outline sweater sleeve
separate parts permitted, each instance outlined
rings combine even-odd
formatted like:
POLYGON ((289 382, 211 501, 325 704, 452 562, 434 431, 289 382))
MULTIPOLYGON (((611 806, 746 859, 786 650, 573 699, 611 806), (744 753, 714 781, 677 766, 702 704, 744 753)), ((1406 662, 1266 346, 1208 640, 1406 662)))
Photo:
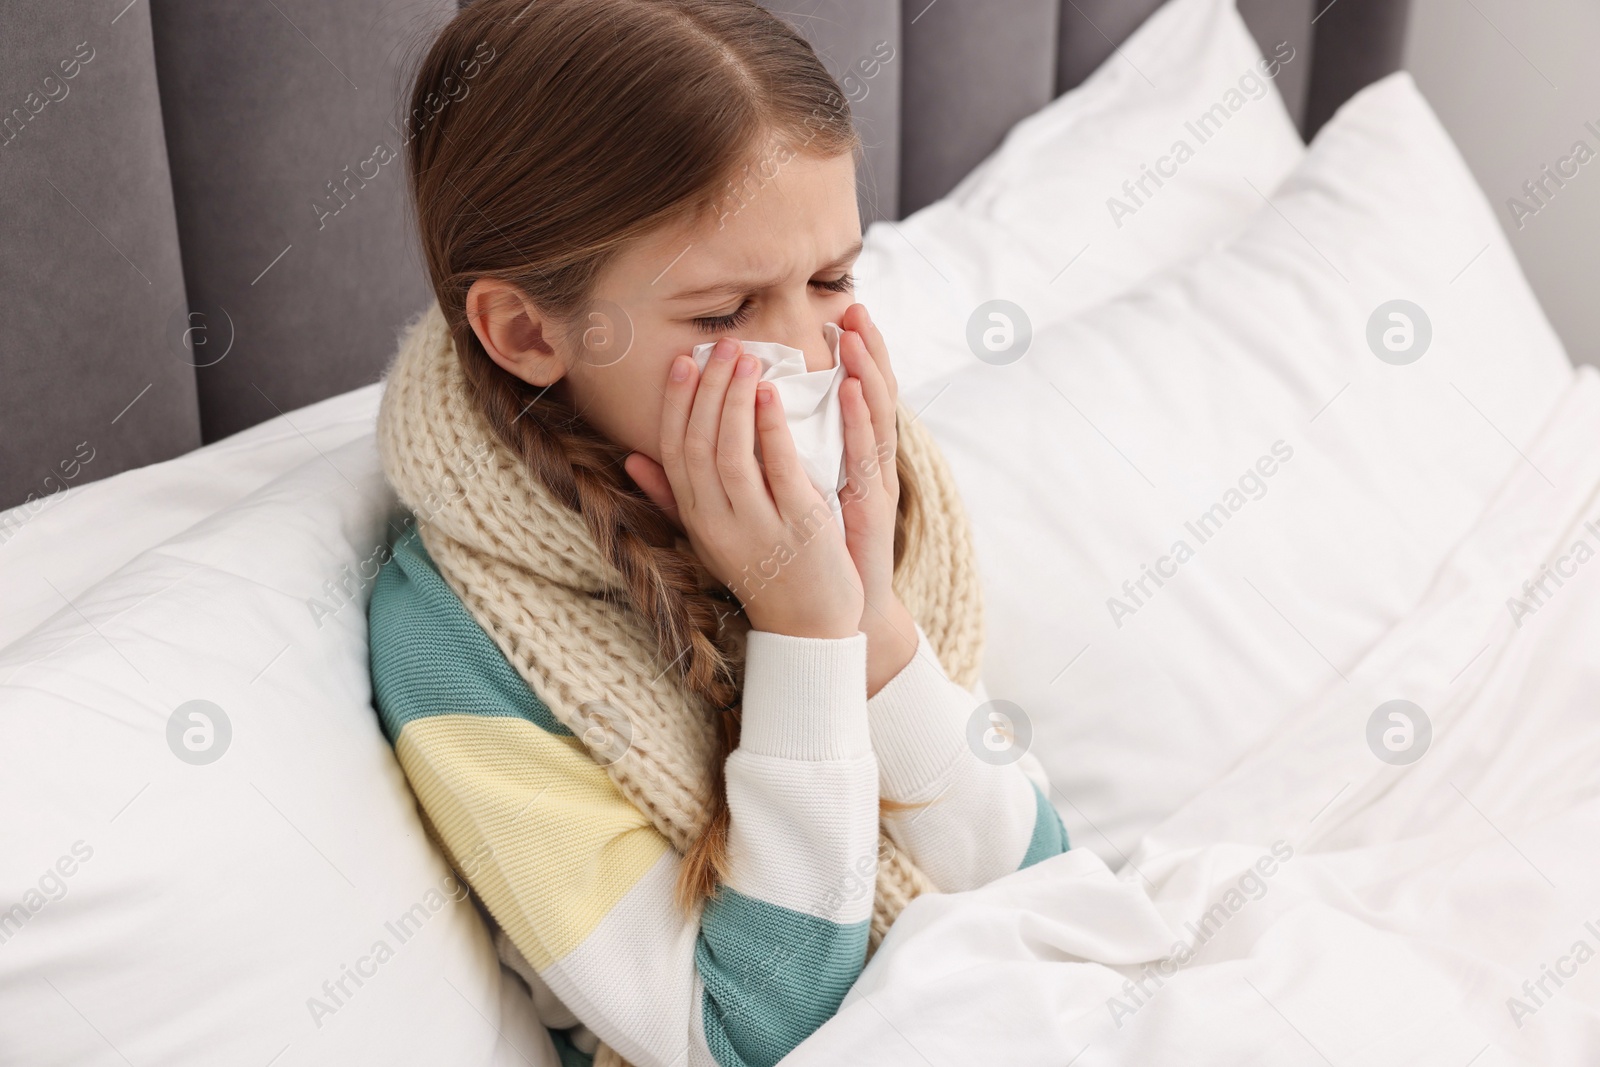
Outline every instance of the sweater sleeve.
POLYGON ((1042 768, 1024 752, 1008 752, 1008 724, 983 713, 981 699, 949 679, 919 624, 917 648, 908 665, 867 702, 871 741, 879 762, 881 795, 892 800, 925 803, 917 808, 892 815, 884 820, 890 840, 905 850, 941 891, 954 892, 973 888, 1066 850, 1070 846, 1061 819, 1038 785, 1025 770, 1025 763, 1042 774, 1042 768))
POLYGON ((865 723, 865 636, 813 641, 752 632, 747 650, 743 740, 725 765, 730 818, 728 877, 717 895, 688 917, 673 902, 680 861, 677 852, 516 672, 438 574, 413 530, 397 541, 374 586, 370 617, 374 693, 380 719, 431 828, 539 982, 561 1008, 540 1013, 549 1026, 581 1024, 561 1046, 568 1059, 597 1035, 638 1067, 738 1067, 773 1064, 833 1015, 864 964, 877 861, 877 769, 865 723))

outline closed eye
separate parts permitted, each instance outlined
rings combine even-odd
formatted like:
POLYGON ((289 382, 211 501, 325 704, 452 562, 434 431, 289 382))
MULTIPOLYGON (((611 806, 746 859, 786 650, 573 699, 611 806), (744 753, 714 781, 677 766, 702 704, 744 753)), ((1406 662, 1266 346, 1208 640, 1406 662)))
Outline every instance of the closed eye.
MULTIPOLYGON (((733 311, 725 315, 698 317, 692 320, 693 325, 700 331, 713 334, 735 329, 747 320, 753 309, 753 301, 747 298, 733 311)), ((809 285, 830 293, 845 293, 853 290, 854 279, 852 274, 847 273, 835 279, 811 279, 809 285)))
POLYGON ((748 318, 754 304, 747 297, 736 310, 725 315, 696 318, 692 320, 695 327, 703 332, 710 333, 721 333, 738 327, 748 318))

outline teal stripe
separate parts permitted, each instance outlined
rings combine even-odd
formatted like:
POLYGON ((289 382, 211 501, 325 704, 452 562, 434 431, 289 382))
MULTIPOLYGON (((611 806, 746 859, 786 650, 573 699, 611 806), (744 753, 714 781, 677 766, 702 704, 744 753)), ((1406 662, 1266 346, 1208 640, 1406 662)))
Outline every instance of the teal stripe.
POLYGON ((561 1067, 592 1067, 594 1058, 593 1054, 584 1052, 572 1044, 567 1030, 550 1029, 549 1033, 558 1056, 561 1067))
POLYGON ((1029 846, 1019 867, 1023 869, 1042 860, 1066 851, 1070 848, 1067 834, 1059 815, 1035 783, 1031 783, 1036 797, 1036 820, 1029 846))
POLYGON ((391 542, 391 555, 379 569, 369 606, 370 662, 375 702, 384 732, 392 745, 408 722, 426 716, 462 714, 522 718, 556 735, 573 736, 572 731, 557 719, 471 615, 440 574, 422 542, 414 521, 408 517, 405 532, 391 542))
POLYGON ((721 1067, 771 1067, 833 1016, 865 964, 869 919, 845 926, 743 895, 724 886, 703 911, 695 961, 705 988, 702 1005, 704 1035, 711 1052, 721 1067))

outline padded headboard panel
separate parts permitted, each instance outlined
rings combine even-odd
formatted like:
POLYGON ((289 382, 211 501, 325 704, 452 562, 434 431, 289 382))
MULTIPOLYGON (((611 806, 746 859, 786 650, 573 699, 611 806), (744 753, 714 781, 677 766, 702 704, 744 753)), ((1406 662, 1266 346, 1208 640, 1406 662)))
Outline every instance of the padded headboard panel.
MULTIPOLYGON (((8 327, 0 337, 0 508, 28 504, 0 527, 0 542, 65 488, 179 454, 297 407, 377 379, 392 355, 399 326, 429 299, 404 208, 404 184, 398 152, 401 79, 408 51, 455 8, 455 0, 274 0, 270 3, 8 0, 0 9, 0 194, 5 206, 0 302, 8 327)), ((864 222, 903 216, 937 199, 999 143, 1009 126, 1083 80, 1159 3, 1155 0, 763 0, 804 32, 849 96, 866 148, 860 195, 864 222)), ((1238 0, 1246 21, 1264 46, 1287 39, 1312 62, 1292 64, 1276 84, 1305 133, 1311 134, 1351 92, 1399 66, 1408 0, 1238 0)))

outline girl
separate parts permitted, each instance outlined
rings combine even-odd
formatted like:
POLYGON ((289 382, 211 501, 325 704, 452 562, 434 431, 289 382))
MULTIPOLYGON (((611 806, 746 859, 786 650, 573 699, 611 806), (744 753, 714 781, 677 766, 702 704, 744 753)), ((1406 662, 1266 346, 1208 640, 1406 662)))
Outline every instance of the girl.
POLYGON ((802 38, 751 0, 475 0, 432 41, 415 79, 406 172, 435 303, 408 331, 388 376, 378 433, 386 474, 413 517, 376 582, 369 615, 376 707, 434 837, 467 878, 496 927, 500 956, 524 977, 566 1063, 772 1065, 830 1018, 903 905, 920 892, 975 888, 1068 847, 1060 821, 973 693, 981 655, 981 608, 965 517, 938 449, 900 404, 885 341, 851 293, 850 269, 862 245, 855 186, 856 137, 840 90, 802 38), (779 402, 734 335, 800 348, 812 372, 835 366, 824 325, 839 324, 846 482, 841 526, 803 472, 779 402), (717 340, 702 373, 688 350, 717 340))

